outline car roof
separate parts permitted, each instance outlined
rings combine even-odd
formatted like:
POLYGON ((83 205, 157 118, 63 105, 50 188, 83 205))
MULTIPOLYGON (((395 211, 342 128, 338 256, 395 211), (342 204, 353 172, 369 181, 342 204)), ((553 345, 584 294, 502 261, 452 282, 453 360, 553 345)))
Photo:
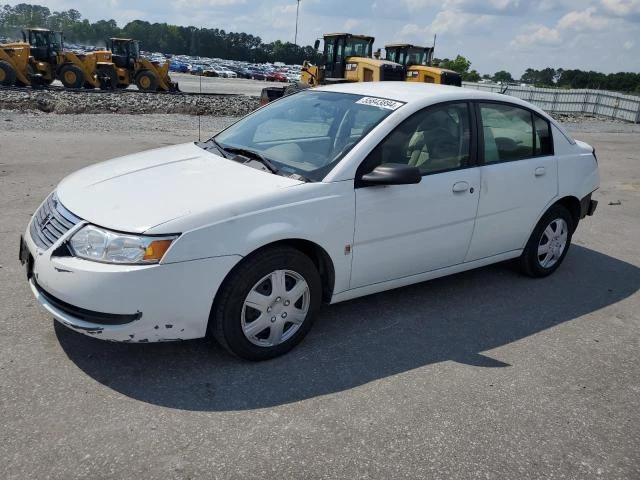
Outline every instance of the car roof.
POLYGON ((429 104, 457 100, 484 100, 508 102, 525 106, 540 112, 538 108, 517 98, 502 94, 481 91, 473 89, 434 84, 414 82, 401 82, 385 81, 383 82, 362 82, 344 83, 327 86, 318 87, 317 90, 371 96, 404 102, 408 104, 412 103, 429 104))
POLYGON ((361 82, 343 83, 318 87, 317 90, 376 97, 404 102, 408 104, 418 104, 420 108, 437 103, 460 100, 482 100, 504 102, 522 106, 538 113, 552 123, 570 142, 575 142, 561 125, 546 112, 531 103, 509 95, 482 91, 474 89, 443 85, 416 82, 380 81, 378 82, 361 82))

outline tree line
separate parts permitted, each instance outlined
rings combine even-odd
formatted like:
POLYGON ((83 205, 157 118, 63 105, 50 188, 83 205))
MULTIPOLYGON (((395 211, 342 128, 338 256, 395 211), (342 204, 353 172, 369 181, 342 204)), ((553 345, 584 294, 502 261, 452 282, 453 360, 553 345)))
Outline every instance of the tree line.
POLYGON ((493 75, 486 74, 481 76, 476 70, 470 70, 471 62, 459 54, 454 60, 446 59, 434 59, 434 63, 443 68, 447 68, 456 71, 462 75, 464 81, 475 82, 486 80, 505 84, 522 83, 538 87, 576 89, 598 89, 640 94, 640 73, 622 72, 608 74, 592 71, 584 71, 577 69, 555 69, 550 67, 540 70, 528 68, 518 81, 507 70, 498 71, 493 75))
POLYGON ((79 11, 72 9, 65 11, 52 11, 47 7, 22 3, 15 6, 5 5, 0 8, 0 37, 17 39, 21 37, 20 30, 25 27, 39 27, 63 31, 66 42, 101 46, 105 46, 105 40, 111 37, 120 37, 133 38, 140 41, 143 49, 147 51, 238 60, 258 63, 279 61, 289 64, 301 64, 304 60, 317 61, 317 53, 312 46, 300 46, 278 40, 265 44, 260 37, 242 32, 228 32, 222 29, 199 28, 192 26, 178 26, 165 23, 151 23, 140 20, 133 20, 120 29, 115 20, 102 20, 92 23, 82 17, 79 11))
MULTIPOLYGON (((79 11, 72 9, 65 11, 52 11, 47 7, 22 3, 15 6, 5 5, 0 9, 0 37, 17 38, 22 27, 40 27, 64 31, 66 41, 102 46, 107 38, 120 36, 140 40, 144 50, 157 52, 229 59, 261 63, 278 61, 290 64, 300 64, 305 60, 320 62, 320 56, 312 46, 300 46, 278 40, 265 44, 260 37, 242 32, 227 32, 221 29, 197 28, 135 20, 120 28, 114 20, 102 20, 92 23, 82 17, 79 11)), ((459 72, 465 81, 476 82, 482 79, 505 83, 519 82, 541 87, 588 88, 640 93, 640 74, 628 72, 609 74, 575 69, 549 68, 539 70, 528 68, 518 81, 506 69, 491 75, 482 75, 471 67, 472 62, 460 54, 453 59, 434 59, 434 64, 459 72)))

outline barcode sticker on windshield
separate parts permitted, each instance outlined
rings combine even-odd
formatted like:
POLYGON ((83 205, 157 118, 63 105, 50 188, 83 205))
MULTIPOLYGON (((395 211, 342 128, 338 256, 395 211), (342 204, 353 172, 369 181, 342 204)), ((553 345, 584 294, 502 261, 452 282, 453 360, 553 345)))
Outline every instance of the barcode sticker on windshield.
POLYGON ((363 97, 355 103, 359 104, 368 105, 390 110, 395 110, 404 105, 404 103, 391 100, 373 97, 363 97))

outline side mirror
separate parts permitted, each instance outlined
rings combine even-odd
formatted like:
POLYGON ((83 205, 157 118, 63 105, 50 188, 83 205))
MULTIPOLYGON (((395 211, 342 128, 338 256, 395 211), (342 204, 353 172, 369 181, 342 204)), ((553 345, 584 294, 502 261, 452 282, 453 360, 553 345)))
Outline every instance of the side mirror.
POLYGON ((314 50, 318 51, 320 44, 320 40, 318 39, 317 38, 314 44, 314 50))
POLYGON ((407 164, 391 163, 386 163, 378 166, 371 172, 361 177, 361 184, 365 186, 374 185, 395 185, 416 184, 421 182, 422 176, 418 168, 407 164))

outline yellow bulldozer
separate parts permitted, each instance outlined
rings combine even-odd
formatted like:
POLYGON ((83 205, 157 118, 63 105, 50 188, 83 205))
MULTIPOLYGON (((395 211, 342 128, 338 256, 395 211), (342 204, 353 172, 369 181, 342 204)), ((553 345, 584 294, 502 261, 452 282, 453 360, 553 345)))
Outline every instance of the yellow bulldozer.
POLYGON ((111 63, 111 53, 106 51, 98 51, 85 54, 78 54, 64 50, 62 32, 38 28, 29 28, 22 31, 23 41, 0 45, 0 84, 7 86, 15 85, 22 86, 50 84, 58 78, 66 88, 95 88, 100 86, 100 80, 96 74, 97 69, 102 65, 111 63))
MULTIPOLYGON (((404 66, 393 61, 383 60, 373 57, 373 49, 374 37, 344 33, 324 34, 324 46, 321 64, 315 65, 305 60, 301 73, 301 81, 297 84, 293 84, 286 87, 268 87, 262 90, 261 103, 263 104, 302 89, 320 85, 351 82, 390 81, 405 81, 406 71, 404 66)), ((317 40, 314 49, 318 50, 321 41, 317 40)))
POLYGON ((462 78, 460 74, 455 71, 432 66, 434 47, 425 47, 408 44, 391 44, 385 46, 385 58, 389 61, 398 63, 406 67, 406 81, 440 84, 458 86, 462 86, 462 78))
POLYGON ((131 84, 135 83, 139 90, 146 92, 165 91, 179 91, 178 84, 171 81, 168 73, 170 64, 167 60, 164 64, 153 62, 141 56, 139 41, 127 38, 110 38, 107 42, 107 49, 111 52, 112 66, 103 66, 97 70, 98 77, 103 79, 103 83, 111 88, 126 88, 131 84))

